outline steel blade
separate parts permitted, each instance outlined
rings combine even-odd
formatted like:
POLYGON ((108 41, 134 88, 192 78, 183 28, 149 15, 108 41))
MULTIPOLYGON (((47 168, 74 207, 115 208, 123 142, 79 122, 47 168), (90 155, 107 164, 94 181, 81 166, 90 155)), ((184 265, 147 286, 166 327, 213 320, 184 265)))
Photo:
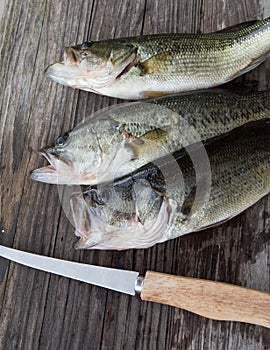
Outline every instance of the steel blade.
POLYGON ((132 295, 135 295, 135 283, 139 274, 138 272, 132 271, 109 268, 63 260, 30 253, 23 251, 3 246, 0 245, 0 256, 26 266, 70 278, 117 291, 132 295))

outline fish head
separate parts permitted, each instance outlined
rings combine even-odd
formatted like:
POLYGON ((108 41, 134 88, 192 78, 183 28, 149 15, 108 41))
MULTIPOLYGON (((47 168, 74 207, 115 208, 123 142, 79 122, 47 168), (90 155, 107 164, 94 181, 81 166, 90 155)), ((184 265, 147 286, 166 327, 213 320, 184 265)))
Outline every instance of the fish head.
POLYGON ((65 137, 58 138, 54 147, 47 147, 39 153, 46 158, 50 165, 37 169, 32 172, 31 177, 34 180, 52 184, 65 184, 69 185, 82 184, 91 185, 113 179, 119 175, 118 171, 123 165, 136 157, 136 150, 133 144, 137 142, 125 134, 123 126, 111 118, 101 116, 86 121, 78 126, 65 137))
POLYGON ((71 199, 71 205, 73 216, 73 220, 75 227, 75 235, 79 236, 80 238, 75 247, 78 249, 114 249, 119 250, 137 248, 148 248, 159 242, 166 240, 166 235, 171 226, 176 211, 177 205, 174 200, 168 199, 154 190, 144 180, 136 186, 135 192, 135 197, 125 200, 112 188, 105 190, 105 197, 104 194, 104 189, 92 189, 83 193, 74 193, 71 199))
POLYGON ((68 86, 98 93, 101 88, 110 86, 121 73, 125 71, 130 66, 135 65, 137 48, 134 45, 126 43, 123 41, 112 41, 86 42, 79 45, 64 48, 64 58, 63 62, 53 64, 46 68, 45 74, 52 79, 57 82, 68 86))
POLYGON ((149 103, 133 103, 117 105, 96 113, 77 126, 67 136, 58 138, 55 146, 45 148, 41 153, 49 162, 51 166, 33 170, 32 179, 43 182, 55 184, 80 185, 93 185, 120 177, 149 162, 168 153, 167 141, 171 138, 178 138, 177 125, 177 116, 171 115, 171 111, 149 103))
POLYGON ((49 163, 50 165, 34 170, 31 175, 32 180, 53 184, 66 184, 70 185, 78 183, 84 183, 95 170, 100 160, 100 152, 97 152, 98 148, 98 144, 94 134, 88 136, 92 138, 87 153, 83 144, 79 142, 77 138, 72 135, 64 142, 62 142, 63 138, 62 137, 58 138, 55 147, 48 147, 39 152, 49 163))

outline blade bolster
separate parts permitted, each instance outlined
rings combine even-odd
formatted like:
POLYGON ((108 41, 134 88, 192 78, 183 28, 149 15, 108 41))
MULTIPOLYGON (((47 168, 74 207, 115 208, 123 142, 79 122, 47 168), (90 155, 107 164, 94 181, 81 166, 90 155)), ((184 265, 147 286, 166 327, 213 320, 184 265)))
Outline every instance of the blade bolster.
POLYGON ((144 282, 144 276, 138 276, 135 282, 135 294, 139 295, 141 294, 144 282))

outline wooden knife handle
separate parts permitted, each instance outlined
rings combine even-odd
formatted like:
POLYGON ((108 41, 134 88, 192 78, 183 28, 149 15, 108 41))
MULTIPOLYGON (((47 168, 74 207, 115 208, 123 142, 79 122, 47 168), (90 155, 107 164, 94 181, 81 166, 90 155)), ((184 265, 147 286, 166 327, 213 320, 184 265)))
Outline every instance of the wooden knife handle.
POLYGON ((259 325, 270 328, 270 293, 263 292, 230 284, 194 278, 171 275, 149 271, 146 274, 142 288, 141 299, 173 306, 187 310, 194 313, 211 319, 244 322, 259 325))

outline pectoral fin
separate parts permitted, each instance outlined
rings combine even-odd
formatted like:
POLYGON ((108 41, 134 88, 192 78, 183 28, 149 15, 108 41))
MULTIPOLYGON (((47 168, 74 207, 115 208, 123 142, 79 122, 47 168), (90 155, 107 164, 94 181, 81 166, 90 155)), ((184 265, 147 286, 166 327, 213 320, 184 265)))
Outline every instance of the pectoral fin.
POLYGON ((134 191, 136 199, 136 214, 137 218, 143 226, 147 219, 153 219, 153 217, 157 216, 159 212, 160 208, 162 204, 163 198, 160 194, 153 190, 150 184, 145 180, 139 180, 134 185, 134 191))
POLYGON ((189 193, 185 199, 182 205, 181 210, 180 210, 183 215, 188 219, 189 219, 192 213, 192 207, 194 203, 196 195, 196 189, 197 189, 196 185, 194 185, 189 193))
POLYGON ((143 76, 148 74, 152 74, 159 71, 164 69, 164 66, 168 65, 168 64, 171 60, 171 56, 170 52, 162 52, 160 53, 155 55, 143 62, 138 63, 137 66, 140 70, 140 75, 143 76))
POLYGON ((169 137, 169 133, 167 130, 159 128, 157 128, 146 133, 139 138, 141 139, 145 142, 149 141, 157 143, 163 143, 169 137))
POLYGON ((169 136, 170 136, 168 131, 163 129, 158 128, 150 131, 146 133, 139 137, 133 135, 127 132, 123 132, 124 137, 129 141, 129 146, 133 147, 134 153, 134 159, 139 158, 137 157, 143 156, 149 153, 151 153, 151 148, 154 147, 155 149, 160 146, 165 144, 169 136))

